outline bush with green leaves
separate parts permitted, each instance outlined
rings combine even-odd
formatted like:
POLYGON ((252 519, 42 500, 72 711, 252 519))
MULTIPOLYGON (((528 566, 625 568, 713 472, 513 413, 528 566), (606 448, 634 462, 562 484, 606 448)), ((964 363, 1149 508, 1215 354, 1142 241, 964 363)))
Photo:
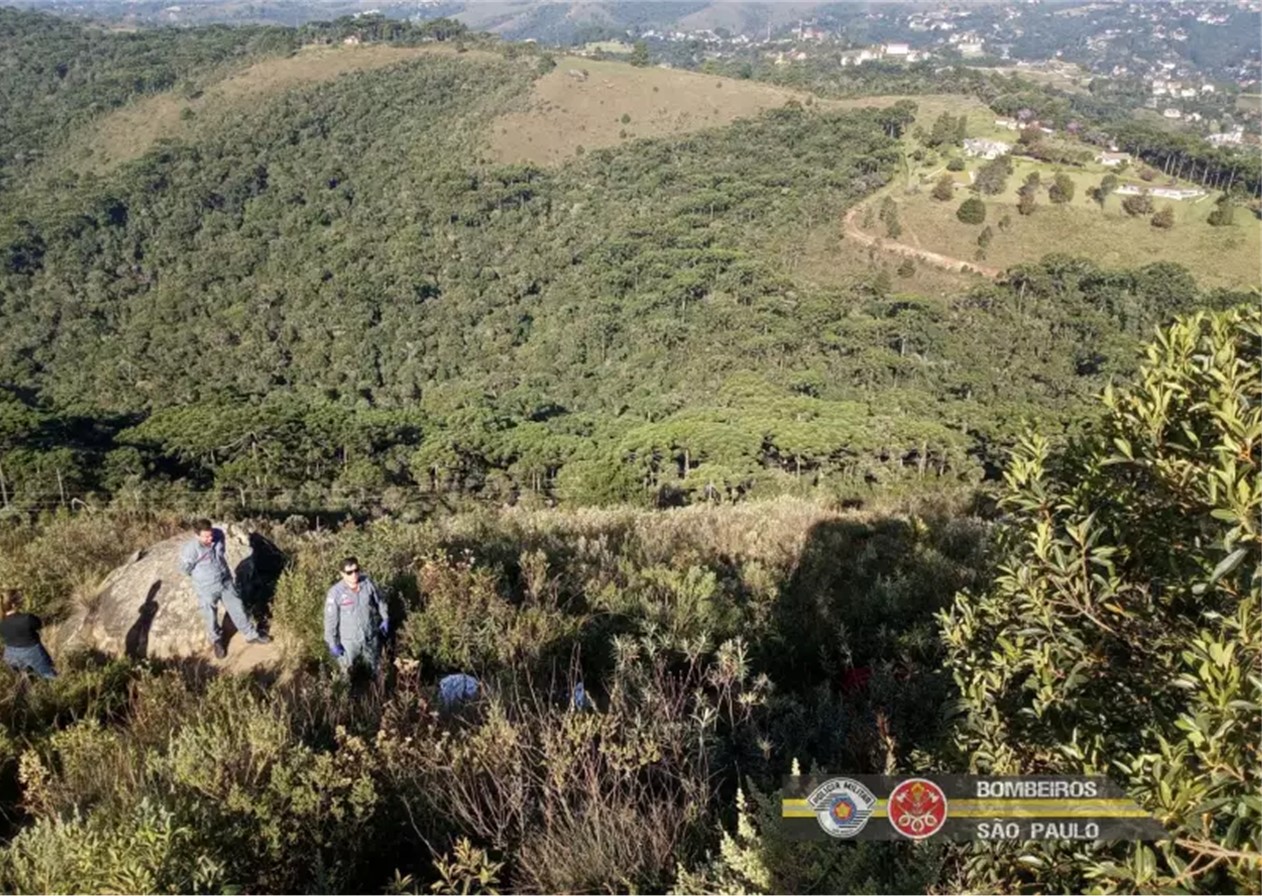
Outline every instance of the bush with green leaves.
POLYGON ((986 214, 986 208, 983 202, 979 199, 975 197, 970 197, 961 204, 957 211, 957 218, 962 222, 968 224, 980 224, 984 222, 986 214))
POLYGON ((1257 733, 1262 722, 1262 571, 1259 567, 1262 427, 1262 312, 1255 306, 1186 317, 1159 334, 1133 384, 1104 394, 1105 416, 1060 450, 1038 435, 1027 437, 1011 461, 1003 505, 1009 515, 1002 572, 989 589, 962 593, 940 620, 963 710, 957 745, 969 771, 993 774, 1065 773, 1110 775, 1173 834, 1170 840, 1147 844, 1032 846, 979 850, 965 863, 963 885, 971 890, 1248 892, 1258 889, 1262 827, 1257 733))

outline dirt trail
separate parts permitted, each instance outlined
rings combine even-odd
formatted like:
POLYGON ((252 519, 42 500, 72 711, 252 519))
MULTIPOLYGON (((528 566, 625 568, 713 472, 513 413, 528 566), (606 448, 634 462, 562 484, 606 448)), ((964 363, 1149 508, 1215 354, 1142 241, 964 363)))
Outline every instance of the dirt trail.
POLYGON ((958 272, 971 271, 993 279, 998 278, 1002 273, 999 269, 921 249, 895 241, 879 239, 861 230, 855 220, 863 205, 857 205, 848 211, 843 220, 845 236, 862 245, 876 248, 906 257, 910 257, 944 269, 958 272))

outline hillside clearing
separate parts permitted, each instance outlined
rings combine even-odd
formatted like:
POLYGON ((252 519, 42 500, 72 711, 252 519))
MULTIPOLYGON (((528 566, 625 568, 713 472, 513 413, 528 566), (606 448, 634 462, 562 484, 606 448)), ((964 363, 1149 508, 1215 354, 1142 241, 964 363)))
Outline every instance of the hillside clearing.
POLYGON ((84 173, 103 173, 127 161, 138 158, 163 139, 187 139, 211 122, 217 122, 243 103, 255 103, 268 96, 306 85, 330 81, 346 73, 377 69, 414 58, 424 53, 447 52, 443 47, 398 47, 375 44, 352 47, 310 47, 288 57, 265 60, 229 74, 192 98, 172 90, 148 96, 108 113, 80 130, 51 161, 53 169, 68 168, 84 173))
POLYGON ((1110 197, 1104 209, 1088 206, 1056 207, 1047 202, 1045 190, 1033 215, 1020 216, 1012 201, 987 201, 986 223, 975 226, 962 224, 955 215, 960 202, 970 194, 962 190, 953 202, 936 202, 926 193, 896 197, 906 243, 914 233, 926 248, 966 260, 975 258, 979 233, 988 225, 993 233, 984 264, 1003 269, 1054 253, 1085 256, 1104 267, 1127 268, 1165 261, 1181 264, 1207 285, 1240 288, 1257 286, 1262 252, 1262 229, 1240 209, 1235 226, 1216 228, 1204 223, 1213 203, 1155 202, 1158 209, 1170 204, 1175 213, 1175 226, 1167 231, 1152 226, 1148 216, 1130 217, 1121 210, 1119 197, 1110 197), (1012 225, 1007 231, 997 225, 1006 215, 1012 225))
POLYGON ((489 144, 490 157, 501 163, 559 164, 587 150, 613 146, 630 139, 658 137, 716 127, 784 105, 792 100, 830 110, 888 105, 903 97, 876 96, 844 101, 819 100, 808 94, 763 83, 662 68, 639 68, 623 63, 564 57, 553 71, 537 79, 521 108, 501 116, 492 123, 489 144))

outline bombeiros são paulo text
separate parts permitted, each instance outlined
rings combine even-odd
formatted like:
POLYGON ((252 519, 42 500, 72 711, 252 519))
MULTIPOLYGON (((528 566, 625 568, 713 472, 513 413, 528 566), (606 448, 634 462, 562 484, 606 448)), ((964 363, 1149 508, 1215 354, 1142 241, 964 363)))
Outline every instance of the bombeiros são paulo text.
POLYGON ((1100 824, 1093 822, 1042 820, 1006 820, 996 819, 989 822, 979 822, 976 827, 976 838, 987 840, 1094 840, 1100 837, 1100 824))
POLYGON ((981 799, 1094 799, 1099 797, 1099 784, 1095 781, 1031 780, 987 780, 983 779, 976 782, 976 796, 981 799))

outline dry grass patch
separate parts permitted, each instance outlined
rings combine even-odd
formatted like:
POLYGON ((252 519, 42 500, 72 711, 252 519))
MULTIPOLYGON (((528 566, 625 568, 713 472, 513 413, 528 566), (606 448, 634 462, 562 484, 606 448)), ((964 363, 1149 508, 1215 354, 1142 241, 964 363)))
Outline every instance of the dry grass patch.
POLYGON ((891 276, 894 290, 921 295, 942 297, 964 293, 978 282, 978 276, 948 270, 914 260, 910 277, 897 273, 903 262, 902 258, 874 247, 863 246, 853 239, 844 239, 844 229, 838 218, 799 233, 794 233, 767 246, 769 254, 780 263, 781 272, 803 287, 850 289, 860 282, 876 276, 883 268, 891 276))
MULTIPOLYGON (((530 94, 522 100, 522 106, 492 122, 489 144, 490 157, 503 164, 528 162, 553 166, 575 156, 579 151, 614 146, 629 139, 666 136, 720 126, 784 105, 792 99, 806 104, 809 94, 763 83, 662 68, 639 68, 625 64, 564 56, 553 71, 537 79, 530 94)), ((825 109, 885 105, 898 98, 871 97, 849 102, 810 100, 825 109)))

